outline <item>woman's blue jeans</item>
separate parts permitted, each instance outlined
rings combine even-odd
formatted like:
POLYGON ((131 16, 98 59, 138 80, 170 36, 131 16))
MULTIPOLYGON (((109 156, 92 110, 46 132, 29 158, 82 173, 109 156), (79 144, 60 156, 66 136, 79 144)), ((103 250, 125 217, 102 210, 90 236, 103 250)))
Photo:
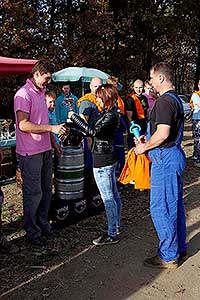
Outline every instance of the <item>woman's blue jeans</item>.
POLYGON ((108 226, 108 235, 112 236, 116 236, 117 232, 117 229, 120 228, 121 205, 121 201, 119 193, 117 187, 115 173, 115 165, 112 165, 108 166, 96 168, 93 168, 94 177, 104 203, 107 218, 108 226))

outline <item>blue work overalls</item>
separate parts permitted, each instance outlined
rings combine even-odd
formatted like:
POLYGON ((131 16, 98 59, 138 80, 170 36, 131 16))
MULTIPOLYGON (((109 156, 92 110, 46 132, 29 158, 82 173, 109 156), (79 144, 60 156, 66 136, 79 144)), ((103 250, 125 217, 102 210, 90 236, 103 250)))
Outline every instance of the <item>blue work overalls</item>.
MULTIPOLYGON (((149 151, 148 155, 152 161, 151 174, 150 210, 152 219, 158 235, 160 243, 159 242, 158 256, 163 260, 167 262, 177 259, 181 252, 187 251, 186 238, 186 227, 183 197, 183 174, 186 163, 186 158, 181 146, 184 127, 184 121, 183 121, 176 141, 172 147, 168 148, 155 148, 149 151)), ((182 104, 177 96, 169 92, 167 94, 180 104, 182 112, 183 110, 182 104)))

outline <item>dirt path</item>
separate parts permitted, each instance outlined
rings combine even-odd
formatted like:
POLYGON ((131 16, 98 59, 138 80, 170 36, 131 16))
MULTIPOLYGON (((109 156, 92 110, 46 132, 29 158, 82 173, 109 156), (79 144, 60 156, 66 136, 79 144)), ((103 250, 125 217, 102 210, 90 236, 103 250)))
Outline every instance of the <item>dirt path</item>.
POLYGON ((81 221, 77 224, 73 224, 62 230, 59 237, 52 243, 53 250, 48 248, 41 258, 41 253, 29 253, 28 248, 24 246, 23 237, 18 242, 22 247, 22 252, 10 262, 10 267, 6 266, 6 258, 0 260, 4 268, 0 270, 2 293, 1 299, 9 300, 13 299, 32 300, 40 299, 61 300, 86 300, 90 299, 103 300, 160 300, 164 299, 177 300, 195 300, 200 299, 200 210, 199 200, 200 188, 200 170, 193 167, 191 160, 192 144, 190 126, 185 127, 184 148, 188 158, 187 168, 185 174, 184 194, 187 217, 187 227, 190 258, 176 270, 168 270, 162 271, 144 267, 143 259, 155 253, 158 241, 148 212, 148 193, 135 191, 131 185, 126 187, 121 191, 124 205, 122 218, 123 224, 123 230, 120 243, 116 245, 104 247, 95 247, 91 245, 91 240, 99 234, 99 230, 106 220, 103 212, 99 215, 91 217, 81 221), (12 273, 9 276, 6 271, 12 273))

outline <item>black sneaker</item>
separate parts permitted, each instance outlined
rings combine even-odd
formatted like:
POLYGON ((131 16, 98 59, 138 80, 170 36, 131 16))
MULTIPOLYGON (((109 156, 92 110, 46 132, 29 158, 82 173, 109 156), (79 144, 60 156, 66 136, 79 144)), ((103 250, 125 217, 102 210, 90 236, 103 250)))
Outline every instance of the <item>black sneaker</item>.
POLYGON ((93 240, 93 244, 99 246, 113 244, 115 244, 119 242, 119 240, 118 236, 110 236, 106 234, 102 236, 97 239, 93 240))
POLYGON ((19 252, 19 247, 13 244, 7 240, 4 236, 0 236, 0 253, 7 254, 15 254, 19 252))
POLYGON ((47 245, 47 241, 42 238, 43 237, 40 237, 32 239, 30 238, 26 238, 27 242, 34 246, 39 247, 43 247, 47 245))

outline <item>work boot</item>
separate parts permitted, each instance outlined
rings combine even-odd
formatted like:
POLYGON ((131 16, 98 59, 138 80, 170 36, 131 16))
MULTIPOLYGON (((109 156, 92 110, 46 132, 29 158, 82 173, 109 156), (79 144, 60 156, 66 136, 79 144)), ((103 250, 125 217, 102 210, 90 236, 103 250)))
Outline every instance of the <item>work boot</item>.
POLYGON ((145 259, 144 261, 144 265, 149 267, 163 269, 174 269, 178 268, 178 260, 174 260, 167 262, 163 260, 157 255, 156 256, 149 258, 145 259))
POLYGON ((183 264, 189 257, 188 253, 186 252, 188 251, 183 251, 185 252, 180 252, 180 254, 178 260, 179 265, 183 264))

